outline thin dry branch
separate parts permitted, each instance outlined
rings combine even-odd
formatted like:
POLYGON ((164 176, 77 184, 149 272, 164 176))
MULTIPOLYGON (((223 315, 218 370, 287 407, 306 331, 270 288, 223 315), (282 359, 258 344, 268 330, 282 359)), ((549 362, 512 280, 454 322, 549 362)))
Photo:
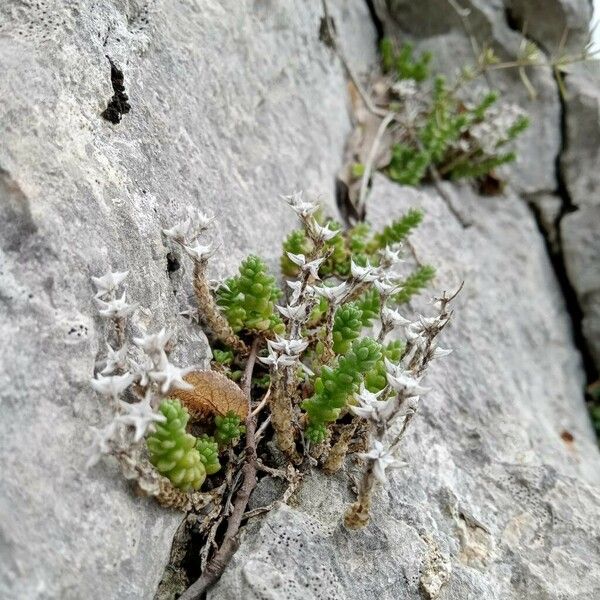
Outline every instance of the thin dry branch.
POLYGON ((245 462, 242 468, 243 482, 236 495, 233 504, 232 514, 229 518, 223 540, 218 550, 211 559, 198 580, 180 596, 180 600, 199 600, 206 591, 219 579, 237 548, 238 542, 238 533, 251 494, 257 484, 256 470, 257 460, 255 436, 256 419, 252 412, 251 386, 253 370, 255 365, 260 338, 256 338, 253 343, 246 366, 243 381, 243 388, 248 401, 248 414, 246 420, 246 453, 245 462))

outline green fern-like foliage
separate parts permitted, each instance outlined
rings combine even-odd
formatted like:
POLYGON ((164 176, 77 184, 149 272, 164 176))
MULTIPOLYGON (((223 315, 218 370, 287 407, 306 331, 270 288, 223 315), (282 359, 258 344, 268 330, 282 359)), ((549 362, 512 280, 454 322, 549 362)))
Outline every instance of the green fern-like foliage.
POLYGON ((423 52, 418 59, 414 57, 412 44, 406 43, 401 47, 399 51, 395 50, 393 43, 389 38, 383 38, 380 43, 380 50, 383 72, 388 73, 394 71, 399 79, 412 79, 416 81, 424 81, 429 75, 429 66, 433 55, 429 52, 423 52))
POLYGON ((281 294, 274 277, 269 274, 266 265, 259 257, 250 256, 240 264, 238 276, 230 278, 217 291, 217 302, 233 329, 236 333, 244 329, 254 331, 272 331, 281 334, 285 329, 281 320, 275 311, 275 302, 281 294))
POLYGON ((403 304, 409 302, 412 298, 423 290, 432 280, 435 276, 435 268, 429 265, 423 265, 410 275, 402 282, 400 291, 394 297, 394 301, 398 304, 403 304))
POLYGON ((181 404, 179 400, 173 399, 167 399, 160 404, 159 411, 167 418, 165 422, 156 424, 154 433, 150 434, 146 441, 149 452, 150 461, 160 473, 168 478, 174 486, 186 491, 199 489, 206 478, 206 470, 196 446, 196 438, 185 431, 189 416, 186 409, 181 404))
POLYGON ((211 475, 216 473, 222 468, 219 459, 219 446, 215 439, 210 436, 204 434, 198 438, 196 442, 196 448, 199 454, 207 475, 211 475))
POLYGON ((344 355, 340 356, 336 367, 324 366, 319 377, 315 380, 315 392, 313 396, 302 403, 303 409, 307 412, 309 421, 305 434, 308 439, 316 444, 322 442, 326 434, 326 425, 336 420, 342 408, 347 405, 348 400, 359 387, 363 379, 363 375, 372 369, 382 355, 381 346, 369 337, 354 341, 349 351, 344 355))
POLYGON ((216 429, 215 431, 214 438, 220 447, 223 447, 236 442, 241 437, 245 431, 245 426, 241 424, 241 419, 234 411, 230 411, 223 415, 216 415, 214 420, 216 429))
POLYGON ((392 148, 392 157, 390 163, 387 168, 387 173, 392 180, 404 185, 416 186, 423 180, 431 163, 431 159, 429 153, 424 150, 418 150, 413 147, 403 143, 397 143, 392 148))
POLYGON ((399 243, 405 240, 412 230, 419 226, 423 219, 423 211, 416 209, 410 209, 406 214, 385 227, 381 233, 376 234, 372 245, 373 249, 381 249, 393 244, 399 243))

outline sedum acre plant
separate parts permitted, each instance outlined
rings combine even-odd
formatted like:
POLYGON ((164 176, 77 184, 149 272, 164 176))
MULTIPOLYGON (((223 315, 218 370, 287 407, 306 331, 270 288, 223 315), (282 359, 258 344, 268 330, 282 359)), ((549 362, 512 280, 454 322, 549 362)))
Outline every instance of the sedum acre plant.
POLYGON ((165 422, 156 426, 156 431, 148 436, 147 443, 151 463, 177 487, 186 490, 192 490, 199 489, 206 477, 207 472, 196 445, 197 440, 194 436, 186 432, 186 427, 189 417, 187 411, 178 400, 167 399, 160 404, 159 411, 165 416, 165 422))
POLYGON ((237 274, 216 285, 208 280, 207 268, 213 247, 198 240, 214 220, 191 210, 182 221, 163 231, 168 242, 189 257, 199 322, 210 339, 214 355, 209 369, 176 366, 170 359, 175 339, 164 329, 127 340, 129 322, 136 309, 119 290, 128 273, 111 273, 94 279, 99 315, 106 320, 109 343, 107 355, 91 386, 114 407, 114 420, 96 433, 90 465, 106 454, 117 459, 126 477, 135 480, 141 492, 154 496, 161 504, 197 513, 202 524, 204 571, 186 597, 194 598, 216 580, 235 548, 236 534, 246 514, 247 502, 259 476, 277 476, 289 483, 283 498, 288 500, 308 468, 317 467, 330 474, 339 470, 350 453, 362 460, 363 472, 356 503, 349 508, 344 520, 349 529, 367 524, 374 491, 396 464, 399 441, 417 409, 419 396, 426 392, 419 384, 429 362, 448 353, 435 340, 450 318, 447 296, 440 298, 438 315, 408 319, 400 311, 434 279, 434 268, 423 264, 411 269, 402 257, 402 245, 425 217, 420 210, 410 210, 377 232, 364 221, 344 230, 337 222, 321 216, 318 205, 296 194, 285 198, 301 225, 284 240, 281 286, 262 259, 252 255, 243 261, 237 274))

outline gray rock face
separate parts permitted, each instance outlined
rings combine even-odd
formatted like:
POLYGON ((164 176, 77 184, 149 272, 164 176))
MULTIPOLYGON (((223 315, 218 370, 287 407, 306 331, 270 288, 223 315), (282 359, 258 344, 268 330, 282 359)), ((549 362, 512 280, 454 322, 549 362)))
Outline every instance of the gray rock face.
MULTIPOLYGON (((203 363, 208 352, 204 336, 178 315, 185 292, 185 264, 169 278, 166 246, 159 230, 179 217, 188 203, 219 217, 215 274, 232 273, 241 258, 251 251, 275 259, 283 236, 295 223, 292 213, 277 197, 300 187, 330 196, 350 127, 343 71, 335 55, 319 40, 320 4, 300 6, 275 2, 150 2, 134 1, 33 3, 10 0, 0 5, 0 348, 1 458, 0 505, 0 597, 10 599, 151 598, 161 577, 180 516, 134 496, 110 462, 84 473, 92 427, 107 424, 110 412, 88 386, 96 360, 103 356, 105 333, 92 305, 90 276, 130 268, 128 298, 140 304, 131 332, 156 331, 165 324, 177 332, 179 364, 203 363), (113 93, 106 53, 122 68, 132 110, 114 125, 100 117, 113 93)), ((374 30, 365 5, 358 1, 340 3, 334 14, 340 35, 352 32, 353 59, 364 69, 375 56, 374 30)))
POLYGON ((596 64, 574 66, 567 77, 568 95, 565 101, 566 113, 566 150, 563 155, 561 165, 565 183, 574 211, 565 215, 561 222, 562 249, 569 278, 577 294, 584 316, 582 325, 584 334, 596 365, 600 365, 600 259, 600 176, 598 172, 600 139, 600 70, 596 64))
MULTIPOLYGON (((436 290, 453 289, 463 279, 466 285, 457 301, 453 324, 442 342, 455 350, 450 357, 432 366, 425 381, 432 390, 426 397, 400 456, 408 465, 393 474, 389 489, 379 489, 372 522, 364 531, 348 532, 339 523, 345 507, 353 498, 344 476, 329 478, 316 474, 307 478, 293 507, 282 506, 248 528, 235 559, 209 600, 260 599, 422 599, 588 599, 600 594, 600 551, 597 542, 600 507, 600 455, 583 406, 580 365, 571 343, 568 319, 535 223, 523 202, 516 197, 478 198, 467 189, 454 190, 457 201, 473 222, 473 226, 464 230, 434 191, 420 193, 377 178, 370 206, 370 218, 378 226, 412 206, 422 206, 428 216, 413 240, 419 259, 439 267, 436 290)), ((420 301, 414 309, 427 311, 427 301, 420 301)))
MULTIPOLYGON (((191 205, 218 216, 214 276, 230 275, 248 251, 263 255, 274 265, 281 240, 296 222, 276 196, 299 188, 322 194, 331 211, 333 185, 350 129, 344 73, 335 55, 319 38, 322 4, 258 0, 61 2, 6 0, 0 3, 0 402, 0 597, 10 599, 153 598, 181 516, 135 496, 110 460, 84 472, 92 426, 104 426, 111 412, 91 390, 88 382, 104 352, 105 325, 94 313, 90 276, 129 268, 128 298, 141 304, 130 325, 132 335, 168 326, 176 333, 176 364, 204 364, 208 358, 206 338, 177 313, 187 306, 189 266, 159 233, 191 205), (113 93, 107 54, 123 71, 131 109, 116 125, 100 117, 113 93)), ((248 526, 241 549, 211 598, 306 598, 587 599, 600 595, 598 453, 581 399, 582 374, 560 295, 530 214, 516 197, 480 199, 465 189, 447 188, 475 225, 463 231, 434 192, 420 194, 377 178, 369 214, 376 226, 411 205, 422 205, 429 215, 415 242, 420 257, 439 266, 439 289, 467 281, 446 341, 456 352, 430 371, 431 392, 407 440, 403 456, 408 464, 379 495, 372 526, 354 535, 338 527, 342 510, 352 498, 346 479, 309 476, 293 507, 282 507, 248 526)), ((541 98, 531 111, 536 123, 520 149, 517 189, 535 194, 555 190, 554 159, 560 148, 559 103, 550 74, 539 71, 532 78, 541 98)), ((459 21, 447 7, 431 1, 399 4, 394 31, 401 32, 405 14, 421 44, 438 50, 439 67, 449 72, 472 56, 459 21)), ((357 71, 367 71, 375 58, 375 31, 363 0, 338 0, 330 6, 344 51, 357 71)), ((471 0, 475 32, 494 39, 500 53, 513 54, 522 37, 508 27, 502 1, 471 0)), ((582 208, 563 222, 563 238, 575 240, 571 272, 594 290, 594 253, 582 254, 580 232, 588 231, 584 249, 596 248, 594 231, 582 208)), ((512 74, 492 80, 522 102, 525 93, 512 74)), ((556 0, 551 6, 579 6, 556 0)))

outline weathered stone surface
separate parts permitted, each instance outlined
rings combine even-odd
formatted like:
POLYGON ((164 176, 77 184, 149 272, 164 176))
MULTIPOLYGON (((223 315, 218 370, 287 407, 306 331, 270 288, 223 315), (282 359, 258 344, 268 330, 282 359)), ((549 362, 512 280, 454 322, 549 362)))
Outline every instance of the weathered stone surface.
MULTIPOLYGON (((210 600, 259 599, 422 599, 588 599, 600 594, 600 551, 598 545, 600 506, 600 456, 583 406, 581 366, 574 349, 562 299, 535 223, 525 204, 516 197, 478 198, 468 189, 449 189, 458 208, 468 214, 474 225, 464 230, 435 193, 399 187, 378 176, 370 206, 370 219, 379 225, 413 205, 422 206, 428 215, 413 239, 419 258, 440 268, 435 290, 452 289, 465 280, 450 330, 445 332, 443 344, 455 349, 452 355, 432 366, 425 382, 433 390, 426 396, 400 457, 408 466, 392 475, 391 487, 379 490, 372 522, 364 531, 348 532, 340 524, 341 514, 352 497, 345 477, 311 476, 305 483, 293 507, 282 506, 248 528, 239 551, 223 579, 209 596, 210 600)), ((424 298, 414 308, 431 310, 424 298)))
POLYGON ((562 249, 568 276, 576 291, 583 314, 582 328, 596 365, 600 365, 600 205, 596 206, 583 206, 575 212, 565 215, 561 221, 561 229, 562 249))
MULTIPOLYGON (((0 485, 0 597, 9 599, 152 598, 181 516, 134 497, 112 464, 103 464, 86 473, 83 469, 91 436, 89 427, 106 424, 110 411, 89 388, 89 379, 104 350, 104 329, 92 306, 90 277, 114 269, 130 269, 128 297, 141 305, 131 326, 134 334, 168 325, 177 333, 179 364, 202 364, 208 354, 204 336, 177 315, 186 289, 186 261, 170 278, 167 272, 167 247, 159 232, 190 204, 217 215, 215 274, 230 273, 247 252, 263 253, 274 262, 282 236, 294 225, 293 215, 277 197, 301 187, 329 197, 350 126, 343 71, 334 53, 319 40, 321 5, 230 0, 195 3, 154 1, 58 2, 8 0, 0 4, 0 400, 3 412, 0 439, 1 478, 0 485), (132 110, 114 125, 100 117, 112 93, 107 53, 123 70, 132 110)), ((340 34, 352 33, 353 56, 363 70, 375 54, 374 30, 362 1, 336 3, 332 10, 340 34)))
POLYGON ((600 158, 600 71, 596 63, 572 66, 566 80, 568 92, 565 101, 566 117, 565 121, 566 147, 561 159, 561 168, 567 192, 574 210, 563 217, 561 224, 562 250, 569 279, 577 294, 581 308, 584 314, 583 331, 596 365, 600 366, 600 177, 598 169, 600 158))
POLYGON ((546 51, 555 54, 562 44, 563 51, 580 52, 586 45, 590 39, 589 25, 592 15, 592 2, 584 0, 504 0, 510 18, 546 51))

